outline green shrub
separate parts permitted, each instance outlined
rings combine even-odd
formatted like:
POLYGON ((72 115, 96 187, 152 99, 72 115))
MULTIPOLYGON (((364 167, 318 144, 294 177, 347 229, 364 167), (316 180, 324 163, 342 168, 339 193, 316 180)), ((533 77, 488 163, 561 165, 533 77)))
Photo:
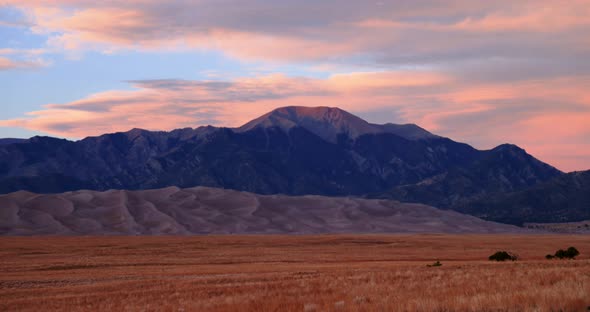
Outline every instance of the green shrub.
POLYGON ((507 261, 505 260, 516 261, 518 258, 519 257, 515 254, 505 251, 499 251, 497 252, 487 258, 491 261, 507 261))

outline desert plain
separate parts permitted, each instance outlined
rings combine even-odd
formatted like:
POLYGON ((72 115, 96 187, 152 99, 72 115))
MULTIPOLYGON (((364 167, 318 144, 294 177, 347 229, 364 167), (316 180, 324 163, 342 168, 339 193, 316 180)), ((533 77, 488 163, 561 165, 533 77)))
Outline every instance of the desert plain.
POLYGON ((0 237, 0 311, 254 311, 585 311, 590 309, 590 237, 582 235, 508 234, 475 234, 347 235, 256 235, 182 236, 0 237), (581 253, 576 260, 546 260, 544 255, 574 245, 581 253), (486 258, 497 250, 506 250, 518 254, 520 259, 514 262, 491 262, 486 258), (427 266, 439 260, 442 266, 427 266))

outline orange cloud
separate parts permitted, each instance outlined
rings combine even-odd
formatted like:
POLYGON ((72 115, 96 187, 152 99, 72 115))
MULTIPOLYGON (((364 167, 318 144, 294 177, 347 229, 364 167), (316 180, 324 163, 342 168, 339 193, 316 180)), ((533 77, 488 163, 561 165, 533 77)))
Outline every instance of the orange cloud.
POLYGON ((437 85, 450 82, 451 78, 441 73, 429 71, 411 71, 395 72, 390 71, 386 72, 358 72, 343 74, 336 74, 331 76, 328 82, 335 88, 344 90, 387 87, 402 87, 425 86, 437 85))

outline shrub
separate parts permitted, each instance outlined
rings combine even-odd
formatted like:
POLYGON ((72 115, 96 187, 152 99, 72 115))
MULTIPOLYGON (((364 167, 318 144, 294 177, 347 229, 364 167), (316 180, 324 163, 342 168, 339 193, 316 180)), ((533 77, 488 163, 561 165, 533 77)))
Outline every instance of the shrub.
POLYGON ((555 252, 554 257, 556 258, 563 259, 565 256, 565 251, 563 249, 559 249, 559 250, 555 252))
POLYGON ((569 248, 565 250, 561 249, 555 252, 554 256, 548 257, 549 255, 546 256, 547 259, 559 258, 560 259, 573 259, 580 254, 578 250, 574 247, 569 247, 569 248))
POLYGON ((576 248, 577 247, 571 247, 565 250, 561 249, 555 252, 555 258, 564 259, 573 259, 577 256, 581 254, 580 253, 576 248))
POLYGON ((565 250, 561 249, 557 250, 554 255, 548 255, 547 254, 546 259, 551 259, 555 258, 562 259, 573 259, 580 254, 578 250, 574 247, 569 247, 569 248, 565 250))
POLYGON ((518 258, 518 256, 512 253, 505 251, 499 251, 497 252, 487 258, 491 261, 507 261, 505 260, 516 261, 518 258))
POLYGON ((574 258, 580 254, 578 250, 574 247, 569 247, 566 251, 566 256, 573 259, 574 258))

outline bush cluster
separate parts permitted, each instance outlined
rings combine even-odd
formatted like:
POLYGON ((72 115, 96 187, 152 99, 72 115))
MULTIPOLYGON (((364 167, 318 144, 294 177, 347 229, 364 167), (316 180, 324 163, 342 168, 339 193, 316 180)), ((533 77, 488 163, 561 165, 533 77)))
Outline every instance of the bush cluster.
POLYGON ((515 254, 505 251, 499 251, 493 254, 494 255, 489 256, 489 260, 492 261, 508 261, 506 260, 514 261, 518 260, 518 256, 515 254))
POLYGON ((546 255, 546 259, 552 259, 556 258, 561 259, 573 259, 580 254, 578 250, 574 247, 569 247, 569 248, 565 250, 561 249, 557 250, 554 255, 549 255, 551 254, 546 255))
MULTIPOLYGON (((580 255, 580 252, 574 247, 570 247, 565 250, 561 249, 557 250, 554 255, 548 254, 544 257, 547 259, 575 259, 576 256, 580 255)), ((514 261, 518 260, 518 255, 505 251, 498 251, 487 258, 491 261, 508 261, 506 260, 514 261)))

